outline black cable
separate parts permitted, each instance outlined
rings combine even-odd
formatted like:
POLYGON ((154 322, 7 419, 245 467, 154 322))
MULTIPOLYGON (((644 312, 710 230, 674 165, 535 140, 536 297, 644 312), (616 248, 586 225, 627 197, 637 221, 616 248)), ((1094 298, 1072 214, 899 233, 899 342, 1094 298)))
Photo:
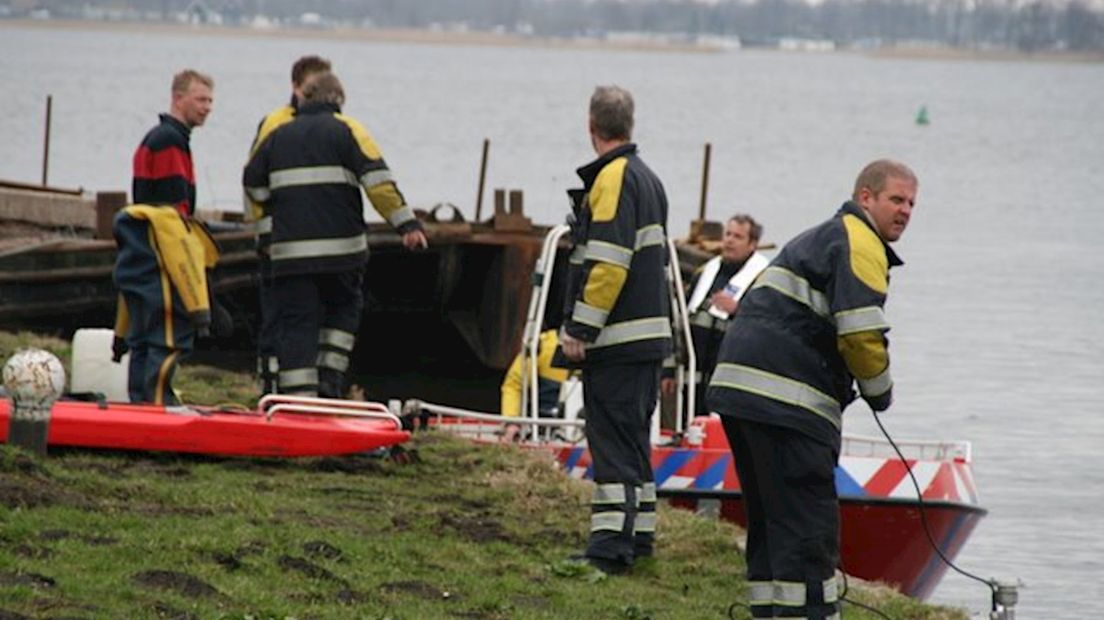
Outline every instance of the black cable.
MULTIPOLYGON (((919 484, 911 467, 900 449, 880 420, 878 412, 872 411, 876 423, 904 466, 916 491, 922 527, 930 545, 944 563, 951 568, 964 576, 977 581, 989 587, 992 595, 992 612, 997 610, 996 596, 997 588, 994 583, 958 567, 944 553, 934 539, 929 526, 926 516, 925 504, 919 484)), ((889 616, 876 608, 845 597, 849 589, 846 572, 841 570, 844 587, 839 596, 840 600, 874 613, 887 620, 894 620, 889 616)), ((747 604, 738 601, 729 606, 727 613, 730 620, 735 620, 733 613, 738 606, 751 609, 747 604)), ((841 606, 841 620, 843 615, 841 606)))
MULTIPOLYGON (((842 577, 843 585, 843 589, 838 598, 843 601, 874 613, 887 620, 893 620, 892 618, 880 610, 876 608, 857 601, 853 599, 849 599, 846 595, 849 590, 849 585, 847 579, 847 574, 841 568, 840 573, 842 577)), ((844 616, 841 604, 840 613, 840 619, 844 616)))
POLYGON ((741 601, 736 601, 729 606, 727 611, 727 615, 730 620, 736 620, 738 619, 734 616, 734 612, 737 607, 742 607, 750 610, 750 605, 747 604, 741 601))
POLYGON ((916 491, 922 525, 928 541, 941 560, 958 573, 984 584, 989 587, 993 596, 993 611, 996 611, 996 597, 997 589, 994 583, 962 569, 953 563, 943 552, 932 536, 926 516, 925 504, 920 487, 911 467, 901 451, 884 426, 877 412, 873 411, 873 416, 879 428, 890 444, 905 467, 908 474, 916 491))

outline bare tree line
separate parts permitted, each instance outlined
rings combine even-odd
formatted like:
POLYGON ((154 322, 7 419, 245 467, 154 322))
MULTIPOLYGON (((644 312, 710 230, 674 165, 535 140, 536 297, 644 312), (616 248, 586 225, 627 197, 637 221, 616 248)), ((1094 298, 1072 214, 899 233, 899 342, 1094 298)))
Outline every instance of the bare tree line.
POLYGON ((292 22, 308 11, 330 21, 386 28, 464 27, 473 30, 496 30, 552 37, 595 36, 624 31, 693 37, 703 35, 739 37, 745 45, 774 45, 780 38, 795 37, 831 40, 839 44, 893 44, 912 41, 940 42, 955 47, 1030 50, 1104 51, 1104 13, 1092 9, 1084 0, 1057 3, 1040 0, 877 0, 829 0, 812 6, 803 0, 759 0, 755 2, 724 0, 712 4, 674 0, 157 0, 86 0, 80 4, 62 0, 40 0, 37 5, 60 15, 77 13, 87 7, 131 8, 146 15, 167 15, 202 5, 219 12, 227 23, 247 22, 259 14, 292 22))

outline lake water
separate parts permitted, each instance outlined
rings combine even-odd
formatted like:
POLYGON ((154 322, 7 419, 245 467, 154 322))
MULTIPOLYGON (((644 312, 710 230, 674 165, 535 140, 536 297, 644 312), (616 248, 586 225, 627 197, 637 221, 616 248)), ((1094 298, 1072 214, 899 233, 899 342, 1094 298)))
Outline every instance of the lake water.
MULTIPOLYGON (((640 153, 664 181, 672 204, 670 230, 683 235, 698 208, 704 142, 714 144, 709 203, 714 220, 742 210, 764 222, 767 241, 781 242, 830 215, 848 194, 857 170, 874 157, 891 156, 909 163, 920 176, 919 200, 910 229, 897 247, 908 265, 894 272, 888 308, 898 401, 883 420, 895 437, 971 439, 983 503, 990 511, 958 558, 959 565, 984 577, 1024 580, 1018 618, 1090 618, 1104 587, 1104 311, 1104 65, 881 59, 846 54, 806 55, 763 52, 697 53, 416 45, 319 38, 269 38, 158 32, 24 29, 0 22, 0 83, 8 85, 0 107, 0 179, 39 181, 45 97, 55 96, 50 183, 99 190, 128 189, 132 150, 169 102, 169 76, 187 65, 209 72, 216 80, 214 112, 192 136, 201 207, 237 208, 241 166, 258 119, 288 98, 288 66, 303 53, 330 57, 349 94, 346 111, 371 128, 409 201, 417 207, 452 201, 472 217, 482 138, 492 140, 487 186, 524 189, 527 213, 540 223, 561 222, 565 211, 564 188, 576 185, 574 169, 592 158, 586 131, 586 102, 595 84, 618 83, 635 93, 640 153), (930 127, 912 123, 921 104, 929 108, 930 127)), ((988 589, 950 572, 933 600, 987 612, 988 589)), ((845 417, 848 432, 877 435, 868 410, 857 404, 845 417)))

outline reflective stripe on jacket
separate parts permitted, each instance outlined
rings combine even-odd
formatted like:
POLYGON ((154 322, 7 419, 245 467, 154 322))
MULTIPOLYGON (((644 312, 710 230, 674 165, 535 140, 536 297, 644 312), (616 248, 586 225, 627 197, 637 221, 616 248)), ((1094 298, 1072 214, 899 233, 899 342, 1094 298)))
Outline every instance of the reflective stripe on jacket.
MULTIPOLYGON (((277 108, 264 117, 259 124, 255 137, 251 146, 249 156, 253 156, 265 141, 276 129, 293 120, 296 113, 296 101, 293 94, 291 103, 277 108)), ((264 205, 251 199, 248 193, 244 193, 244 213, 247 221, 257 222, 259 236, 264 237, 260 245, 267 245, 268 237, 271 232, 271 221, 264 209, 264 205)))
POLYGON ((885 409, 892 396, 886 333, 890 329, 883 310, 887 292, 889 267, 903 264, 892 249, 881 240, 860 206, 847 201, 831 219, 807 231, 789 242, 744 297, 722 346, 708 393, 709 410, 745 419, 794 428, 839 448, 842 410, 855 398, 853 385, 857 382, 861 395, 876 409, 885 409))
POLYGON ((375 210, 401 234, 423 228, 399 191, 375 142, 360 123, 342 114, 334 104, 312 103, 301 106, 294 119, 275 130, 260 146, 245 168, 242 182, 251 200, 264 203, 273 220, 270 256, 276 274, 336 272, 363 267, 368 251, 361 193, 362 186, 375 210))
POLYGON ((666 229, 668 206, 662 183, 637 155, 635 144, 624 144, 578 170, 586 193, 574 192, 576 219, 573 229, 574 249, 570 263, 564 330, 569 334, 587 343, 586 363, 627 363, 662 359, 670 350, 671 332, 665 268, 667 260, 666 229))

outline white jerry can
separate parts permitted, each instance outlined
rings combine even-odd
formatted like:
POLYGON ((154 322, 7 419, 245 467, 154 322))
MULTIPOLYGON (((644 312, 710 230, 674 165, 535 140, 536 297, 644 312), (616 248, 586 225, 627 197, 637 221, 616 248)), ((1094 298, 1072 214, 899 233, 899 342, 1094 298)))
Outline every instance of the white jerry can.
POLYGON ((102 328, 83 328, 76 330, 72 342, 70 389, 72 393, 98 392, 104 394, 108 401, 129 402, 127 386, 129 358, 129 353, 125 354, 118 364, 112 361, 113 330, 102 328))

